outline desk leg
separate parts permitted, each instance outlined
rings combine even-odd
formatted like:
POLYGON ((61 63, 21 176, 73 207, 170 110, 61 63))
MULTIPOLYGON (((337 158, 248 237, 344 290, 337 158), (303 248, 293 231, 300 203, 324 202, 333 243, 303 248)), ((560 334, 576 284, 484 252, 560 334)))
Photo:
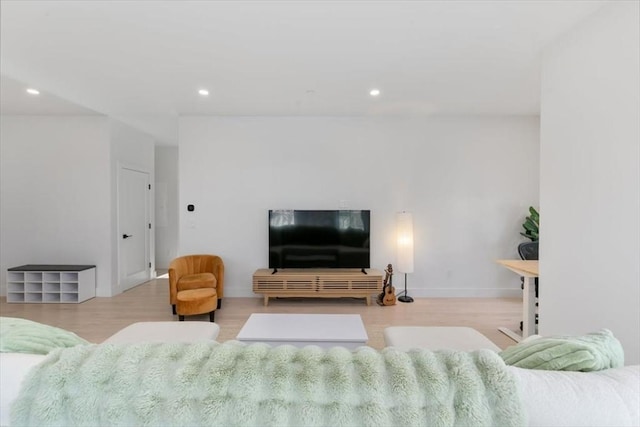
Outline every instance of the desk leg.
POLYGON ((524 277, 523 307, 523 339, 529 336, 535 334, 535 289, 534 278, 530 277, 524 277))

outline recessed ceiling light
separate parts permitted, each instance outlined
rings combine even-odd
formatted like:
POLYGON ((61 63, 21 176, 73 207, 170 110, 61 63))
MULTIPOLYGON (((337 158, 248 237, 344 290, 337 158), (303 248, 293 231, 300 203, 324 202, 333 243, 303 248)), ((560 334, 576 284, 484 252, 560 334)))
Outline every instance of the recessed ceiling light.
POLYGON ((207 96, 209 95, 209 91, 205 89, 201 89, 197 92, 202 96, 207 96))
POLYGON ((380 95, 380 90, 378 89, 373 89, 370 91, 370 95, 375 97, 376 96, 380 95))
POLYGON ((40 93, 39 91, 33 88, 27 88, 26 91, 28 94, 33 95, 39 95, 40 93))

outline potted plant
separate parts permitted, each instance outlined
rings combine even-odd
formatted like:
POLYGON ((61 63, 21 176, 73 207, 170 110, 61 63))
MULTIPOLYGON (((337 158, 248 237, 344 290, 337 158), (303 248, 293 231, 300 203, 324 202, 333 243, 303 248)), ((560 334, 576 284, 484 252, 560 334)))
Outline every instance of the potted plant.
POLYGON ((530 215, 526 217, 525 221, 522 225, 525 231, 520 233, 522 235, 528 238, 532 241, 538 241, 539 237, 539 213, 534 207, 530 206, 529 211, 530 215))

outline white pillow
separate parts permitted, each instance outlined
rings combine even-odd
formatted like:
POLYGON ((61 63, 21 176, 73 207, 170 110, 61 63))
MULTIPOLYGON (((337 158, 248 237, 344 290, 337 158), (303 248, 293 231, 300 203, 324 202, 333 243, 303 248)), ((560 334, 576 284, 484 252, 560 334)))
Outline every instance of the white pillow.
POLYGON ((22 382, 30 369, 46 358, 46 355, 16 353, 0 353, 0 426, 9 426, 10 421, 9 410, 12 403, 17 397, 21 387, 22 382))

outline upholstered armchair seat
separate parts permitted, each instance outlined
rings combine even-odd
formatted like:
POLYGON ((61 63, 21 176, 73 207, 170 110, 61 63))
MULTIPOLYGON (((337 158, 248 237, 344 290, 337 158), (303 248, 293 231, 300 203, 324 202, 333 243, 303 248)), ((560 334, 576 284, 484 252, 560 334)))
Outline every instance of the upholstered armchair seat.
POLYGON ((224 291, 224 263, 219 256, 201 254, 203 255, 188 255, 179 257, 173 260, 169 267, 170 302, 173 308, 173 313, 183 317, 184 315, 210 313, 213 320, 213 311, 220 308, 224 291), (195 302, 199 298, 204 301, 195 302), (211 309, 211 301, 215 301, 211 309))
POLYGON ((184 320, 184 315, 209 313, 210 317, 210 321, 214 322, 214 317, 217 306, 217 299, 216 290, 211 287, 206 288, 183 290, 179 290, 177 294, 177 312, 179 316, 179 320, 184 320))

